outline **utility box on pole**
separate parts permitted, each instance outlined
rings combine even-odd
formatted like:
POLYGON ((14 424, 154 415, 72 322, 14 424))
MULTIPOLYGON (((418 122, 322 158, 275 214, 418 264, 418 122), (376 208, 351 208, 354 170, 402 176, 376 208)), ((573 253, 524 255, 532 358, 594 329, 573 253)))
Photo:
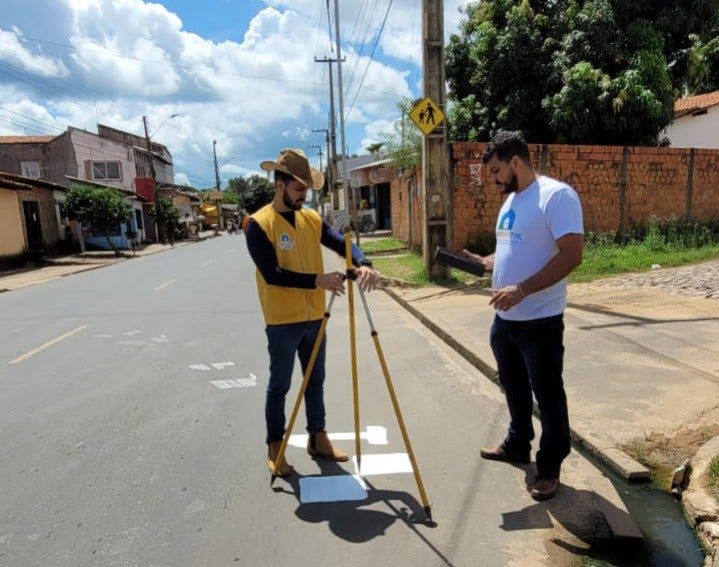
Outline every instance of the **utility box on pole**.
POLYGON ((451 241, 450 229, 451 225, 452 197, 450 182, 446 122, 437 120, 439 114, 445 111, 445 93, 443 0, 423 0, 423 17, 422 26, 423 48, 423 87, 425 100, 429 98, 430 106, 423 109, 416 106, 417 116, 424 110, 423 121, 433 121, 433 128, 424 136, 423 151, 423 257, 427 273, 434 278, 448 278, 450 268, 438 264, 434 259, 434 250, 438 247, 448 247, 451 241))

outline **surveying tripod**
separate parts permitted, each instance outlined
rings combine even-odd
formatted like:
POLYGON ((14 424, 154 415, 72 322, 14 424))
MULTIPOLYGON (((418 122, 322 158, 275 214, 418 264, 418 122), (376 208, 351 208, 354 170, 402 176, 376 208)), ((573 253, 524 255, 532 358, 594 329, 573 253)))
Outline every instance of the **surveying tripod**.
MULTIPOLYGON (((416 460, 380 342, 363 290, 358 284, 357 288, 369 324, 373 341, 403 439, 411 464, 427 519, 432 523, 431 508, 424 487, 416 460)), ((358 379, 356 345, 353 284, 357 277, 352 261, 350 232, 346 232, 345 238, 346 279, 348 284, 350 342, 354 416, 355 449, 357 461, 357 472, 361 477, 361 457, 358 379)), ((306 389, 324 336, 336 295, 332 294, 313 348, 279 451, 271 478, 271 486, 277 477, 278 468, 282 465, 287 445, 306 389)))

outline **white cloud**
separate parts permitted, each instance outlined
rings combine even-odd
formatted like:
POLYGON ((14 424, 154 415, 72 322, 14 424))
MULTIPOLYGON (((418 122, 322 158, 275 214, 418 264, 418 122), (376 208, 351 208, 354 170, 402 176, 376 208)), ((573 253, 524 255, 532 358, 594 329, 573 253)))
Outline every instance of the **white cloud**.
MULTIPOLYGON (((310 130, 326 127, 327 86, 319 81, 328 66, 314 63, 314 56, 332 55, 322 50, 334 42, 326 30, 325 2, 318 0, 268 0, 245 28, 242 41, 213 41, 185 30, 182 20, 161 4, 139 0, 34 0, 30 2, 14 2, 12 9, 0 13, 0 28, 40 37, 75 46, 75 50, 53 47, 27 39, 19 40, 16 35, 0 34, 0 58, 31 73, 35 82, 63 79, 62 85, 46 83, 45 91, 0 75, 0 96, 6 110, 0 109, 0 126, 21 134, 29 124, 34 133, 60 133, 68 124, 94 131, 97 121, 142 135, 142 116, 148 116, 152 132, 172 113, 181 115, 165 123, 153 138, 169 146, 179 177, 201 186, 214 186, 212 147, 217 140, 218 161, 233 160, 221 167, 221 178, 257 173, 259 161, 276 156, 280 147, 307 147, 310 143, 324 145, 324 135, 310 130)), ((353 108, 349 110, 369 59, 371 43, 358 55, 369 3, 340 1, 345 81, 348 146, 364 148, 366 141, 376 141, 379 126, 397 117, 395 102, 400 96, 412 96, 418 71, 406 62, 417 61, 420 50, 418 9, 421 0, 395 0, 383 36, 353 108)), ((375 39, 384 10, 380 4, 367 40, 375 39)), ((448 27, 455 6, 465 2, 445 0, 448 27)))
POLYGON ((64 77, 69 74, 69 70, 61 60, 43 55, 38 48, 37 53, 33 53, 30 48, 23 44, 21 39, 22 31, 14 25, 11 31, 7 31, 0 26, 0 61, 4 61, 21 68, 22 70, 41 77, 64 77))
POLYGON ((190 181, 188 175, 184 172, 175 172, 175 183, 181 185, 190 185, 190 181))

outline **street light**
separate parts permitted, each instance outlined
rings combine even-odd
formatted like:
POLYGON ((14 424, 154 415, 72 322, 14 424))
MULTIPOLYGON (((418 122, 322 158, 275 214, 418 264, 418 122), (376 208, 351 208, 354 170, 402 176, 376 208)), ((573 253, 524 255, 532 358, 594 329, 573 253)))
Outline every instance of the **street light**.
POLYGON ((181 114, 179 113, 174 113, 166 118, 150 135, 150 137, 154 137, 154 136, 165 124, 168 120, 181 116, 181 114))
MULTIPOLYGON (((146 144, 146 149, 149 157, 149 161, 151 178, 154 202, 155 220, 156 242, 160 242, 159 225, 158 227, 159 213, 159 194, 157 190, 156 175, 154 164, 154 157, 151 149, 150 134, 148 134, 147 117, 143 115, 143 121, 146 144)), ((176 113, 167 117, 153 133, 153 135, 159 131, 169 119, 179 116, 180 115, 176 113)))

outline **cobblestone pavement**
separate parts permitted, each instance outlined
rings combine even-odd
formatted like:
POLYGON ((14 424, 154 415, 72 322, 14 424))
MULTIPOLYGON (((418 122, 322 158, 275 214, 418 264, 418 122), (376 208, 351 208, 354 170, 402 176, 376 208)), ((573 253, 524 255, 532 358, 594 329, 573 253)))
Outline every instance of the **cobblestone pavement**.
POLYGON ((647 272, 615 277, 594 281, 592 285, 622 288, 650 287, 675 294, 713 299, 719 299, 719 259, 695 265, 675 268, 657 269, 647 272))

